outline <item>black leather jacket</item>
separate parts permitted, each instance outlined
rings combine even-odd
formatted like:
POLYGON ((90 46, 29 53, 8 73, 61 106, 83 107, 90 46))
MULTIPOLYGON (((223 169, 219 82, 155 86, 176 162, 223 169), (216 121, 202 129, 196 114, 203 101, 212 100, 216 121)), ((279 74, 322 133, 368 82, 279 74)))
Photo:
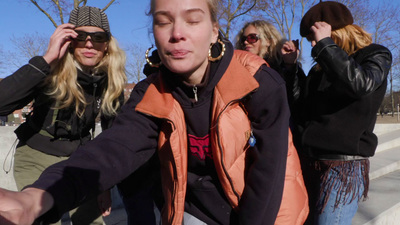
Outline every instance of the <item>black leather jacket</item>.
POLYGON ((292 104, 292 117, 298 126, 295 135, 295 141, 297 145, 304 153, 318 158, 323 155, 354 155, 368 157, 374 155, 377 144, 377 138, 373 131, 376 120, 376 115, 386 92, 387 78, 392 62, 391 52, 386 48, 380 45, 372 44, 358 51, 350 56, 334 43, 331 38, 326 38, 319 41, 312 50, 312 56, 318 64, 311 69, 307 77, 301 78, 299 95, 294 97, 292 104))

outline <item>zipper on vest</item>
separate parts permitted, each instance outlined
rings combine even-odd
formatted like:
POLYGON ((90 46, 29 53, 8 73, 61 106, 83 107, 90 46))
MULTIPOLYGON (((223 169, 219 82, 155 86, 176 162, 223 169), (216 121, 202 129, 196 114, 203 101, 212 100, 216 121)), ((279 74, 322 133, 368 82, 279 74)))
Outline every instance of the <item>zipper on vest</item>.
POLYGON ((220 117, 222 114, 227 108, 235 103, 241 101, 239 100, 233 100, 227 104, 219 114, 217 117, 216 124, 217 141, 221 156, 221 158, 220 162, 224 172, 231 186, 233 192, 237 198, 239 203, 240 199, 240 196, 233 184, 233 183, 232 179, 227 170, 224 163, 224 156, 222 150, 222 146, 220 141, 219 126, 219 121, 220 117))
POLYGON ((197 88, 194 84, 193 89, 193 90, 195 102, 198 102, 197 89, 197 88))

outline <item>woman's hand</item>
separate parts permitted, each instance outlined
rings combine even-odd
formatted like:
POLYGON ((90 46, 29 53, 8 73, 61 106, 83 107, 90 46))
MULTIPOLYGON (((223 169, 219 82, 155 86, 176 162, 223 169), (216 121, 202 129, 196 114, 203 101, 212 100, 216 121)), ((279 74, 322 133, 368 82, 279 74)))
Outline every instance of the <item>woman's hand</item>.
POLYGON ((77 34, 74 30, 73 30, 75 26, 71 24, 67 23, 59 26, 56 29, 52 36, 51 36, 47 51, 43 57, 46 61, 47 63, 51 65, 53 64, 63 57, 66 52, 67 51, 72 40, 72 38, 76 38, 77 34))
POLYGON ((42 190, 34 188, 28 188, 21 192, 15 192, 0 188, 0 224, 3 225, 31 225, 35 219, 49 210, 53 205, 53 200, 52 196, 48 193, 42 190))
POLYGON ((313 41, 314 39, 316 43, 317 42, 327 37, 331 37, 331 25, 325 22, 315 22, 313 26, 310 28, 313 34, 313 41))
POLYGON ((297 63, 297 60, 299 56, 299 52, 300 52, 298 47, 299 45, 299 41, 297 40, 291 40, 293 41, 288 41, 284 43, 281 49, 282 60, 284 61, 285 65, 293 65, 297 63))
POLYGON ((111 208, 112 204, 111 194, 110 190, 108 190, 100 194, 97 198, 98 203, 100 211, 102 212, 102 216, 105 217, 105 216, 109 216, 111 212, 111 208))

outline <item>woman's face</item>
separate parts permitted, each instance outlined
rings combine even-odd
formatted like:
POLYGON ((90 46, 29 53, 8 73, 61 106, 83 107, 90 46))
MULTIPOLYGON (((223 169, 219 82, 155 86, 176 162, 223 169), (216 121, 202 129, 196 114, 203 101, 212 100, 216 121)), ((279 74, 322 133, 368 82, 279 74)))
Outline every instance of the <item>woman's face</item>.
POLYGON ((206 0, 154 0, 153 29, 155 41, 157 46, 159 55, 163 64, 172 72, 182 75, 185 80, 191 83, 195 80, 200 83, 208 64, 208 52, 211 43, 216 43, 218 36, 218 28, 216 24, 212 22, 208 5, 206 0))
POLYGON ((88 68, 92 68, 96 66, 103 58, 107 49, 108 43, 107 41, 103 41, 105 31, 99 27, 89 26, 81 26, 83 27, 78 27, 74 30, 78 33, 78 40, 75 38, 72 43, 73 49, 74 49, 73 54, 76 60, 84 67, 88 68), (104 32, 104 33, 97 33, 92 35, 96 35, 95 40, 89 35, 85 36, 87 35, 83 32, 91 33, 98 32, 104 32))
MULTIPOLYGON (((245 50, 257 55, 260 53, 261 47, 261 41, 259 38, 256 42, 252 43, 249 43, 245 38, 243 44, 245 50)), ((255 26, 251 25, 250 25, 246 27, 243 33, 242 39, 244 37, 246 37, 251 34, 255 34, 259 36, 260 35, 258 30, 257 30, 255 26)))

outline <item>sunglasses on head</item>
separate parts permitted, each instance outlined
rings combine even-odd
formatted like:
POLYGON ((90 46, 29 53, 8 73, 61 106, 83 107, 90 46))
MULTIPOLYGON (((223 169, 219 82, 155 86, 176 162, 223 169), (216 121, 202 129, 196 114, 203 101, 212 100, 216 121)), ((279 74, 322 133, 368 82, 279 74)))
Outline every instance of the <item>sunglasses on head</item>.
POLYGON ((260 38, 258 34, 252 33, 250 34, 249 34, 246 36, 242 36, 241 38, 241 42, 244 43, 246 41, 250 44, 256 43, 260 38))
POLYGON ((75 32, 79 35, 73 40, 80 41, 86 41, 88 35, 91 39, 93 42, 106 42, 110 40, 110 34, 107 32, 84 32, 86 31, 75 30, 75 32))

